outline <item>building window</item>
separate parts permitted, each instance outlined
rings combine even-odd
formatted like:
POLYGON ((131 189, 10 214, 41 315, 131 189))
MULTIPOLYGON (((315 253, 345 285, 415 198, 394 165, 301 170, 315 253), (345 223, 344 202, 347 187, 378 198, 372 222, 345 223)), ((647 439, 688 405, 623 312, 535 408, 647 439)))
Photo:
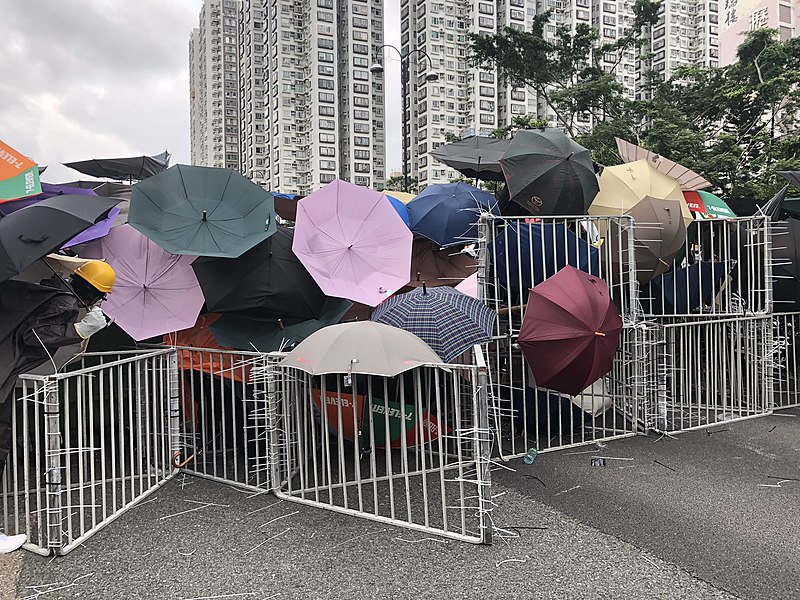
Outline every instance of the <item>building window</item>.
POLYGON ((319 136, 319 141, 322 143, 335 143, 336 139, 335 135, 330 133, 320 133, 319 136))
POLYGON ((331 160, 319 160, 319 166, 320 170, 324 170, 331 171, 336 170, 336 162, 331 160))

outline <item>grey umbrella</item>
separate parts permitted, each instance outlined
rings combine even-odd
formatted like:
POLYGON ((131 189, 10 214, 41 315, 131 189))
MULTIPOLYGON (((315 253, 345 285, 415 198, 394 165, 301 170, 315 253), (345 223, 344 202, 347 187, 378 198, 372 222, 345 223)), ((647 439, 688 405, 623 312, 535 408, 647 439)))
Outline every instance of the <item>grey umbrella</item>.
POLYGON ((343 323, 323 328, 312 334, 303 341, 282 360, 281 365, 295 368, 314 375, 333 373, 361 374, 392 377, 406 371, 425 364, 441 364, 441 359, 425 342, 415 335, 399 328, 369 321, 360 321, 352 323, 343 323))
POLYGON ((273 195, 231 169, 177 165, 159 174, 135 185, 133 189, 128 218, 130 224, 170 253, 231 258, 236 258, 276 232, 273 195))
POLYGON ((780 171, 779 174, 796 187, 800 188, 800 171, 780 171))
POLYGON ((468 177, 475 178, 485 181, 504 181, 504 176, 500 163, 500 159, 508 147, 510 141, 479 136, 474 136, 452 143, 442 145, 430 153, 439 161, 453 168, 468 177))
POLYGON ((621 231, 619 235, 609 235, 611 247, 610 254, 613 262, 626 262, 628 258, 628 236, 633 234, 637 279, 640 284, 644 284, 668 270, 675 256, 685 244, 687 233, 679 203, 675 200, 665 200, 647 196, 624 214, 634 218, 634 228, 621 231))

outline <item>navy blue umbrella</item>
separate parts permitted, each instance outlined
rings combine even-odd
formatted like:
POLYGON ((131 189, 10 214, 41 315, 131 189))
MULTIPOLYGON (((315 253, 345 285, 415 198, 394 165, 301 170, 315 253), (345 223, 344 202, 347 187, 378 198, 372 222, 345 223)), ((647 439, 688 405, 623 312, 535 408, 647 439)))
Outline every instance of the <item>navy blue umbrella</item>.
POLYGON ((542 282, 568 265, 591 274, 599 275, 599 250, 577 235, 562 223, 531 223, 515 222, 501 231, 489 246, 489 255, 494 265, 496 275, 502 284, 511 289, 524 291, 542 282))
POLYGON ((687 267, 664 274, 655 278, 641 288, 640 295, 641 304, 645 313, 656 315, 685 314, 695 311, 703 306, 712 304, 721 287, 730 267, 723 262, 698 262, 687 267))
POLYGON ((442 247, 473 242, 478 238, 478 221, 481 212, 490 212, 496 215, 500 214, 496 199, 492 194, 465 183, 459 182, 447 184, 436 184, 429 186, 407 205, 410 218, 410 227, 412 231, 426 237, 442 247))

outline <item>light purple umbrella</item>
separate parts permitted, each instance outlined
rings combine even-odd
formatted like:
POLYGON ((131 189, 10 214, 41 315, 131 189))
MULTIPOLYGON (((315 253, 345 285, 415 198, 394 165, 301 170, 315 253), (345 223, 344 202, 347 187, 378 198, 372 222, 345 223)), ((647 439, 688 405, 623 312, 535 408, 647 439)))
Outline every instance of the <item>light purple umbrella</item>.
POLYGON ((129 225, 123 225, 113 229, 89 249, 88 255, 95 255, 98 246, 102 256, 116 271, 116 281, 102 308, 121 328, 137 341, 173 332, 194 326, 204 301, 200 286, 190 265, 196 257, 183 255, 179 256, 169 254, 129 225))
POLYGON ((384 194, 339 180, 335 181, 299 201, 292 249, 320 287, 327 296, 344 298, 371 306, 376 306, 409 282, 413 235, 384 194))

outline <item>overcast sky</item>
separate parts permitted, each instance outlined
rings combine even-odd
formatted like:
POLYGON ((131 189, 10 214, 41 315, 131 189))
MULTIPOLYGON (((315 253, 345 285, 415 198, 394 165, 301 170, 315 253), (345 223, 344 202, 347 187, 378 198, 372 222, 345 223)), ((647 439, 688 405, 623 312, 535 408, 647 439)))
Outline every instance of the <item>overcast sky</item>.
MULTIPOLYGON (((166 149, 173 153, 172 163, 189 163, 188 44, 190 32, 197 24, 202 0, 58 0, 5 0, 0 18, 0 35, 4 48, 0 55, 0 138, 22 153, 49 167, 42 179, 52 183, 80 178, 80 174, 58 163, 93 158, 160 153, 166 149)), ((386 54, 394 59, 387 62, 387 165, 393 170, 400 165, 400 127, 399 62, 395 54, 386 54)), ((399 0, 386 0, 386 41, 399 46, 399 0)))

